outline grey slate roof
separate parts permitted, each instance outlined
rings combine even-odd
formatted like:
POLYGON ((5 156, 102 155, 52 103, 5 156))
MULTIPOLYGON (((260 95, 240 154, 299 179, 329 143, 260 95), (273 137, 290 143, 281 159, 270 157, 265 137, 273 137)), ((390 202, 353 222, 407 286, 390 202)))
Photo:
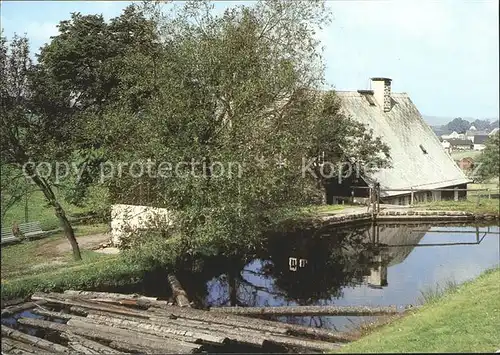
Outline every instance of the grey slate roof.
MULTIPOLYGON (((354 119, 365 124, 374 130, 374 136, 380 136, 391 149, 392 167, 381 170, 366 178, 367 182, 379 181, 382 189, 405 189, 409 188, 428 189, 443 188, 448 186, 469 183, 470 181, 453 160, 449 154, 445 152, 438 138, 432 130, 424 121, 418 110, 406 93, 391 93, 392 107, 389 112, 384 112, 378 104, 370 105, 364 94, 354 91, 336 91, 337 95, 341 101, 343 111, 354 119), (420 144, 424 148, 427 154, 423 152, 420 144)), ((394 196, 404 194, 405 192, 390 191, 382 192, 382 196, 394 196)))
POLYGON ((474 137, 474 144, 484 144, 487 139, 490 136, 488 135, 477 135, 475 136, 474 137))
POLYGON ((471 140, 467 139, 448 139, 447 141, 449 142, 451 146, 472 146, 473 144, 473 142, 471 140))

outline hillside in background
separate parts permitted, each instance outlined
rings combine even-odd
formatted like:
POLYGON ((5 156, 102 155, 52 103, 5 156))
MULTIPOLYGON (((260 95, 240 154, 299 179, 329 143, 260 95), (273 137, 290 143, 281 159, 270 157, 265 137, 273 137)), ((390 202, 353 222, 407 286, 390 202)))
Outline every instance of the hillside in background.
POLYGON ((460 118, 462 117, 455 118, 449 117, 429 116, 423 115, 424 120, 430 125, 433 130, 438 136, 451 133, 455 131, 459 133, 463 133, 470 128, 471 125, 473 125, 480 131, 484 131, 489 132, 495 128, 499 126, 499 122, 498 118, 487 118, 483 119, 467 118, 460 118))

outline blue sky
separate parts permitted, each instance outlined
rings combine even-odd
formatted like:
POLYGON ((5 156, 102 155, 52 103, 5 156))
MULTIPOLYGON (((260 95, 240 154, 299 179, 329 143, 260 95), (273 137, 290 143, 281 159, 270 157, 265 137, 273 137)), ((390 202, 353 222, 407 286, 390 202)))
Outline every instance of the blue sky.
MULTIPOLYGON (((393 91, 408 92, 423 115, 454 117, 493 118, 499 116, 499 73, 498 0, 416 0, 374 0, 356 1, 328 1, 334 16, 332 23, 319 34, 325 48, 326 76, 329 84, 340 90, 367 89, 371 76, 386 76, 393 79, 393 91)), ((110 1, 1 1, 1 26, 9 38, 15 32, 21 34, 26 33, 32 44, 33 49, 38 48, 57 32, 56 23, 69 17, 70 12, 101 13, 108 19, 118 15, 129 2, 110 1)), ((217 3, 217 8, 223 8, 236 2, 225 2, 217 3)))

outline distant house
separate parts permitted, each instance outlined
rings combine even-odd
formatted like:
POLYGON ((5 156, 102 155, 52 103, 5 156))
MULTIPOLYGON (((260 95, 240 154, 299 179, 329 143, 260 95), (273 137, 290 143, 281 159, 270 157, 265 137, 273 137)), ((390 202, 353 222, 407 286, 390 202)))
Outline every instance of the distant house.
POLYGON ((449 143, 449 148, 450 152, 455 151, 459 151, 472 150, 474 145, 472 141, 468 139, 450 139, 446 141, 449 143))
POLYGON ((442 135, 441 137, 443 140, 454 139, 463 139, 465 138, 465 134, 460 134, 455 131, 454 131, 450 134, 446 135, 442 135))
POLYGON ((451 149, 450 145, 449 140, 441 138, 440 137, 440 141, 442 146, 445 150, 446 151, 449 153, 451 153, 451 149))
POLYGON ((480 150, 478 151, 485 149, 485 143, 486 141, 489 137, 489 135, 476 135, 475 137, 474 135, 473 145, 473 149, 476 150, 480 150))
POLYGON ((466 131, 465 135, 467 138, 476 136, 477 135, 485 135, 489 133, 485 131, 478 131, 476 127, 473 125, 469 128, 470 129, 466 131))
MULTIPOLYGON (((375 136, 379 136, 390 148, 391 161, 393 167, 381 170, 368 176, 362 176, 358 178, 351 176, 339 182, 335 180, 327 190, 327 202, 334 203, 346 197, 353 196, 359 199, 368 197, 368 189, 362 189, 377 182, 381 184, 381 202, 395 204, 410 204, 410 188, 427 190, 413 194, 416 201, 421 200, 433 199, 437 200, 454 198, 454 191, 434 191, 443 188, 465 188, 470 181, 457 165, 450 155, 445 152, 438 138, 424 120, 407 93, 391 93, 391 79, 385 78, 371 78, 372 90, 346 91, 337 91, 343 112, 372 129, 375 136), (388 189, 400 191, 386 191, 388 189)), ((459 197, 464 197, 466 192, 460 192, 459 197)))

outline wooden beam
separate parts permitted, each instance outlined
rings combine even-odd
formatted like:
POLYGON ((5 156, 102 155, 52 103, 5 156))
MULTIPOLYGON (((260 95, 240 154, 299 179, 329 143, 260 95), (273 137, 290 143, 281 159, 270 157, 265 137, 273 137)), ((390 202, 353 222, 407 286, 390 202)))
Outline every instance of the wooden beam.
POLYGON ((177 304, 180 307, 191 307, 187 294, 178 280, 175 275, 169 273, 168 277, 168 281, 170 285, 177 304))
POLYGON ((220 313, 226 313, 244 315, 277 315, 281 316, 286 315, 309 316, 319 315, 342 316, 373 316, 393 314, 399 313, 396 306, 375 307, 361 306, 279 306, 277 307, 223 307, 211 308, 210 311, 220 313))
POLYGON ((68 348, 34 336, 16 330, 4 325, 1 325, 1 334, 4 336, 9 337, 13 339, 21 341, 39 348, 49 351, 57 353, 70 353, 70 350, 68 348))
POLYGON ((198 351, 201 345, 192 344, 145 334, 138 333, 138 332, 85 322, 73 319, 69 320, 67 324, 63 324, 36 319, 26 318, 19 318, 18 323, 25 325, 62 332, 69 332, 89 338, 107 341, 114 341, 123 344, 123 348, 127 349, 128 344, 133 348, 141 348, 146 352, 158 352, 159 350, 165 353, 173 353, 177 354, 190 353, 198 351))
POLYGON ((3 317, 10 316, 10 315, 24 311, 35 307, 38 305, 43 305, 47 303, 48 302, 42 301, 38 301, 40 302, 25 302, 20 304, 9 306, 3 309, 2 308, 1 315, 3 317))

